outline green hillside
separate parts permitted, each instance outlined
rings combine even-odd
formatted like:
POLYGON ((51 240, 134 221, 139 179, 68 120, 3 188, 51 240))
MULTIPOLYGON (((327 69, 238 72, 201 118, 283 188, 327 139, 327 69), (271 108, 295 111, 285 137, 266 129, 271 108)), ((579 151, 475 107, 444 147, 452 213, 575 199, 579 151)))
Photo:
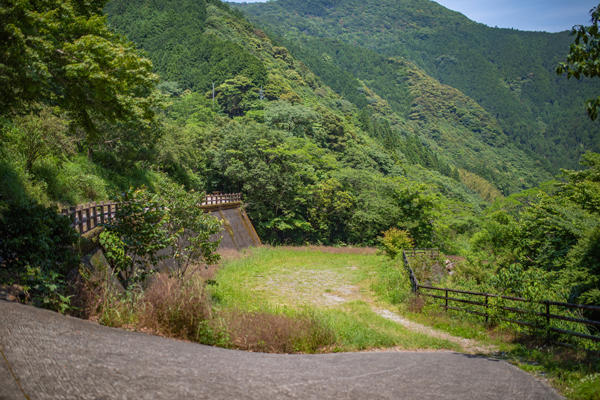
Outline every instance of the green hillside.
MULTIPOLYGON (((285 47, 278 46, 236 12, 219 1, 174 0, 159 2, 118 0, 106 5, 108 29, 98 11, 64 3, 73 20, 57 20, 59 2, 37 5, 49 15, 31 27, 15 13, 14 26, 40 33, 42 43, 55 43, 59 51, 48 51, 35 42, 20 44, 31 57, 54 73, 44 75, 47 82, 43 92, 32 91, 30 98, 14 96, 2 108, 0 147, 0 219, 33 204, 53 207, 113 199, 131 187, 147 186, 151 192, 159 192, 174 182, 191 191, 242 192, 247 209, 263 241, 275 243, 375 243, 377 236, 390 227, 406 228, 419 245, 451 246, 452 239, 477 227, 476 219, 487 200, 499 195, 489 181, 463 173, 469 165, 454 163, 450 151, 439 153, 437 144, 421 135, 416 125, 407 124, 367 87, 363 88, 373 102, 366 111, 335 93, 303 64, 293 57, 285 47), (137 40, 149 59, 142 58, 129 39, 137 40), (82 22, 90 23, 89 31, 81 29, 82 22)), ((0 75, 14 87, 36 88, 42 72, 28 76, 27 62, 14 59, 16 76, 0 75)), ((10 41, 2 53, 16 54, 10 41)))
MULTIPOLYGON (((332 107, 345 114, 359 116, 350 123, 358 131, 365 131, 387 149, 390 157, 435 170, 447 176, 460 177, 456 170, 463 169, 484 179, 493 190, 499 189, 506 194, 531 186, 550 177, 542 167, 508 141, 495 120, 477 104, 460 93, 433 80, 413 64, 398 60, 389 60, 373 52, 337 51, 339 63, 315 60, 305 57, 306 64, 320 75, 324 81, 352 103, 337 104, 341 99, 324 103, 315 85, 320 85, 310 72, 307 86, 297 86, 307 72, 284 48, 272 45, 263 33, 258 31, 221 3, 197 2, 188 7, 187 2, 171 1, 168 8, 144 1, 123 2, 113 1, 106 8, 110 25, 139 44, 153 61, 157 72, 167 80, 179 90, 189 89, 203 94, 211 90, 213 82, 218 88, 228 78, 243 76, 248 79, 248 89, 261 90, 266 100, 283 100, 289 103, 301 103, 322 116, 323 112, 313 106, 319 103, 326 109, 332 107), (369 79, 369 71, 375 71, 376 79, 369 79), (286 60, 283 69, 277 65, 286 60), (373 94, 379 93, 386 101, 373 94), (293 72, 298 69, 298 77, 293 72), (342 90, 353 86, 352 90, 342 90)), ((247 105, 229 111, 229 115, 262 115, 264 106, 247 99, 247 105)), ((477 191, 480 186, 471 185, 472 180, 463 180, 477 191)))
MULTIPOLYGON (((523 150, 536 153, 549 171, 555 172, 562 167, 575 168, 583 151, 600 149, 599 127, 585 118, 584 100, 599 91, 598 82, 567 80, 555 74, 556 65, 566 57, 571 39, 567 32, 555 34, 492 28, 474 22, 429 0, 279 0, 266 3, 240 5, 241 9, 258 25, 280 36, 282 41, 293 53, 310 65, 324 54, 330 57, 332 62, 351 75, 366 80, 376 80, 380 77, 378 68, 369 68, 369 64, 355 63, 349 68, 345 60, 349 53, 360 53, 365 49, 370 49, 384 57, 402 57, 413 62, 428 74, 442 82, 458 89, 476 101, 491 115, 497 118, 504 133, 523 150), (338 40, 350 46, 342 51, 338 40)), ((379 95, 398 107, 393 91, 388 88, 373 87, 379 95)), ((346 95, 349 87, 335 89, 346 95)), ((335 87, 325 76, 320 74, 327 83, 335 87)))

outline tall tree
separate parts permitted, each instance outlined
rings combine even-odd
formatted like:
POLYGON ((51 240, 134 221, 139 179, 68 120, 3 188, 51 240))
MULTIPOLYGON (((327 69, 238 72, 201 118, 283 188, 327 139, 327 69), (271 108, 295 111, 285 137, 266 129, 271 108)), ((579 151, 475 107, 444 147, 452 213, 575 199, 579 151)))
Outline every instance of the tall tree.
MULTIPOLYGON (((561 74, 566 73, 568 78, 574 77, 579 80, 582 77, 600 77, 600 30, 598 25, 600 18, 600 4, 594 8, 590 10, 592 26, 588 26, 578 25, 573 28, 572 33, 575 37, 574 43, 571 44, 569 53, 566 62, 560 63, 557 69, 557 73, 561 74)), ((595 98, 587 100, 586 105, 588 115, 593 120, 597 119, 600 106, 600 96, 595 98)))
POLYGON ((109 131, 112 124, 120 122, 135 123, 137 130, 154 129, 155 121, 153 107, 156 99, 151 95, 157 80, 149 60, 140 56, 133 44, 109 30, 101 13, 105 1, 45 0, 3 0, 0 5, 0 113, 20 112, 36 103, 59 105, 71 113, 73 117, 87 132, 87 140, 92 143, 101 141, 101 131, 109 131))

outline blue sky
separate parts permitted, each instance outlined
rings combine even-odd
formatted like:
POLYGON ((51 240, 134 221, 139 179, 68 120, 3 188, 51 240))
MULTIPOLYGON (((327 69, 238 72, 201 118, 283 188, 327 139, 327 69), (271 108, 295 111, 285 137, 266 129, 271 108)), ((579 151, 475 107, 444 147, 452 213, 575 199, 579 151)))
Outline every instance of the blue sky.
MULTIPOLYGON (((450 9, 461 12, 471 19, 488 25, 509 28, 515 28, 523 30, 531 30, 555 32, 569 29, 575 24, 589 24, 589 10, 598 4, 598 0, 435 0, 439 3, 450 9)), ((245 0, 249 2, 259 2, 265 0, 245 0)), ((241 2, 240 0, 228 0, 230 1, 241 2)))

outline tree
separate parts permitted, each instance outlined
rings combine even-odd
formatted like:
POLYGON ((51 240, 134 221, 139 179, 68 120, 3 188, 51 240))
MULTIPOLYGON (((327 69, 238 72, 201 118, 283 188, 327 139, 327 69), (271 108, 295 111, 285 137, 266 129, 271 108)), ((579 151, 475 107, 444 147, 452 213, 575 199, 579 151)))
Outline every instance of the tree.
POLYGON ((154 109, 158 99, 152 95, 157 79, 149 60, 140 56, 133 44, 109 30, 101 13, 105 1, 59 1, 24 0, 3 2, 0 8, 2 19, 0 26, 0 113, 21 112, 30 108, 36 103, 58 105, 72 114, 73 119, 85 128, 87 141, 93 144, 103 141, 103 133, 112 131, 112 124, 119 122, 133 123, 138 131, 154 130, 156 123, 154 109))
MULTIPOLYGON (((591 78, 596 77, 600 77, 600 30, 598 24, 600 20, 600 5, 590 10, 592 26, 576 25, 571 32, 575 37, 574 43, 571 44, 569 53, 566 62, 560 63, 557 68, 557 73, 562 74, 566 73, 568 78, 574 77, 579 80, 582 76, 591 78)), ((586 102, 586 107, 589 117, 593 120, 597 119, 600 106, 600 96, 594 99, 588 99, 586 102)))

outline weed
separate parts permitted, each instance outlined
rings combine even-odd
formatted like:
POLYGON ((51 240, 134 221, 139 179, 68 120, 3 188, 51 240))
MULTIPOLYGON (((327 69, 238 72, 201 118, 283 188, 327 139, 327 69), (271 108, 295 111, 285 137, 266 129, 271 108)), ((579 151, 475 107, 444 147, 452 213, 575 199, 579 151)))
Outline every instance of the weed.
POLYGON ((274 353, 314 353, 334 343, 335 339, 335 333, 314 315, 310 313, 302 313, 294 315, 288 315, 281 313, 228 311, 221 315, 224 321, 225 327, 233 347, 244 350, 274 353))
POLYGON ((211 319, 211 309, 209 300, 205 293, 203 281, 199 279, 190 279, 185 281, 173 278, 165 274, 159 274, 154 278, 152 283, 145 291, 140 301, 137 313, 139 326, 157 332, 166 336, 174 337, 201 342, 210 341, 212 336, 204 321, 211 319))

